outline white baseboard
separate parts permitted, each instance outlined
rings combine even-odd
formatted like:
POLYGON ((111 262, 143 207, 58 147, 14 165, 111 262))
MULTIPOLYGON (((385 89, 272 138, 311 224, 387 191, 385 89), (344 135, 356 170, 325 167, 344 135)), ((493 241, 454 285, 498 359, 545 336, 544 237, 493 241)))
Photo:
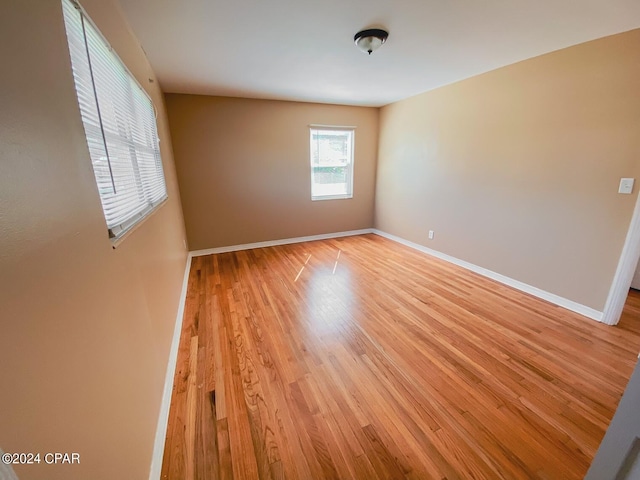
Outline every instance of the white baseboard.
POLYGON ((171 398, 173 387, 183 320, 192 255, 188 253, 176 319, 166 372, 164 387, 153 450, 149 478, 151 480, 160 480, 165 442, 168 425, 171 398))
POLYGON ((245 244, 197 250, 190 252, 191 257, 199 256, 245 250, 258 248, 262 248, 311 241, 335 238, 373 233, 373 229, 366 229, 338 232, 301 237, 297 237, 284 239, 245 244))
POLYGON ((448 262, 459 266, 511 287, 539 298, 589 318, 601 322, 603 318, 602 312, 546 291, 484 268, 418 244, 379 230, 373 228, 373 233, 448 262))

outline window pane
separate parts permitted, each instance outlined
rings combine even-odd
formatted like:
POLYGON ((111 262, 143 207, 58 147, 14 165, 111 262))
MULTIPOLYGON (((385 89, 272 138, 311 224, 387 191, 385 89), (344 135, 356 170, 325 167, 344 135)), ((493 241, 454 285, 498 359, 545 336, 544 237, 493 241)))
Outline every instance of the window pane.
POLYGON ((347 174, 346 167, 333 167, 319 166, 313 168, 313 179, 314 177, 312 196, 345 195, 348 193, 347 188, 347 174))

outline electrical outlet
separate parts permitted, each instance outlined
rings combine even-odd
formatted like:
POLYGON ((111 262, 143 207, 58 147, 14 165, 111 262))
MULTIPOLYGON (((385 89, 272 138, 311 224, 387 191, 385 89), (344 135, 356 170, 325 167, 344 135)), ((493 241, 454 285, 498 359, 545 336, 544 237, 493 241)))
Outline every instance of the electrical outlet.
POLYGON ((434 232, 433 230, 429 230, 428 234, 428 238, 432 240, 433 238, 434 240, 434 232))
POLYGON ((619 187, 618 193, 625 194, 631 194, 633 190, 634 182, 634 178, 621 178, 620 182, 619 187))

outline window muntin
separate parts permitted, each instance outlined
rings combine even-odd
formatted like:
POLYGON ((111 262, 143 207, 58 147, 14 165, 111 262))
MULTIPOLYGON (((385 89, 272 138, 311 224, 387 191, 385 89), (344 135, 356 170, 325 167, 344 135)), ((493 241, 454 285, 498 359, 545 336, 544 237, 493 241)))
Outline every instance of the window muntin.
POLYGON ((119 238, 167 198, 154 109, 152 102, 79 5, 71 0, 63 0, 63 9, 76 91, 90 155, 109 235, 114 240, 119 238))
POLYGON ((311 193, 312 200, 352 198, 353 194, 354 138, 355 131, 351 128, 339 127, 310 127, 310 134, 311 193))

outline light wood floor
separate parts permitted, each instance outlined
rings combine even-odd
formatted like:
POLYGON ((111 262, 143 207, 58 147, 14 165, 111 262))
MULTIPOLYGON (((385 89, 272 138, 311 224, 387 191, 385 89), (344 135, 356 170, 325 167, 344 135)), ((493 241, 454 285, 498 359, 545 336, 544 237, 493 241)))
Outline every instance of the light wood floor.
POLYGON ((491 479, 506 478, 581 479, 586 472, 614 412, 640 351, 640 294, 632 292, 619 327, 605 326, 375 235, 344 238, 193 258, 162 470, 163 479, 307 479, 334 478, 491 479))

